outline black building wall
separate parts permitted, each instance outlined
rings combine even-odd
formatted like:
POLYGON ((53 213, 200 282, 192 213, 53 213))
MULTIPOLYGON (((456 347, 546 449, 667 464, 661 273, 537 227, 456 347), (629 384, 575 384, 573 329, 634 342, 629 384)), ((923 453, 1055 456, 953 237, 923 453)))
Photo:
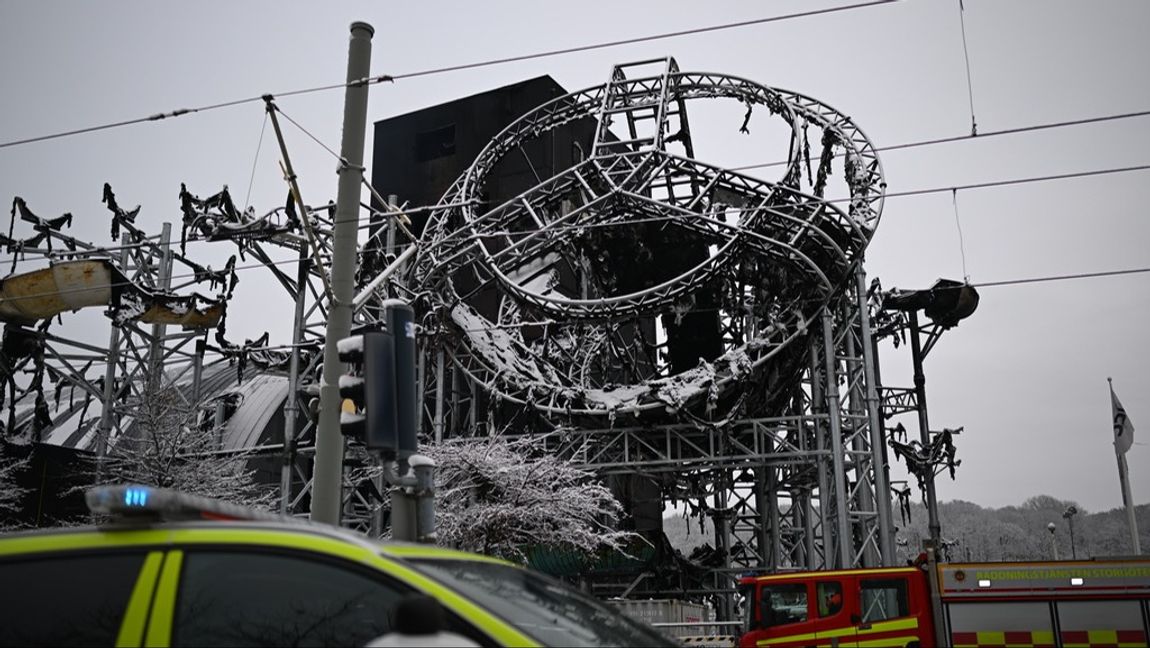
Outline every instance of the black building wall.
MULTIPOLYGON (((414 207, 435 204, 449 187, 470 165, 485 146, 508 125, 531 110, 568 92, 548 75, 384 120, 375 123, 372 165, 372 184, 381 196, 397 195, 400 203, 414 207)), ((582 119, 552 131, 509 154, 489 175, 484 198, 492 205, 505 201, 578 162, 591 148, 595 130, 595 120, 582 119)), ((412 217, 414 233, 421 234, 426 220, 426 213, 412 217)))

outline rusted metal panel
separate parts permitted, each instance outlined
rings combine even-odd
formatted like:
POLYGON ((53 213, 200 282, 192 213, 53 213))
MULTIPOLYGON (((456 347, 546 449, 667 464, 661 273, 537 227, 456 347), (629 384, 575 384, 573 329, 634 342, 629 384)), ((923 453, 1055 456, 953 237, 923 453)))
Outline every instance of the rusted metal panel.
POLYGON ((156 295, 130 282, 111 262, 104 260, 81 260, 57 263, 48 268, 9 276, 0 281, 0 321, 30 325, 66 312, 88 307, 103 307, 116 306, 114 296, 117 292, 130 295, 135 299, 121 298, 120 302, 129 303, 140 312, 123 314, 118 320, 133 319, 152 324, 180 325, 186 329, 200 329, 215 327, 224 315, 226 307, 224 302, 197 296, 156 295))
POLYGON ((107 261, 86 260, 58 263, 48 268, 10 276, 0 281, 0 320, 23 324, 32 324, 39 320, 48 319, 66 311, 74 311, 84 307, 108 305, 111 301, 113 269, 107 261))

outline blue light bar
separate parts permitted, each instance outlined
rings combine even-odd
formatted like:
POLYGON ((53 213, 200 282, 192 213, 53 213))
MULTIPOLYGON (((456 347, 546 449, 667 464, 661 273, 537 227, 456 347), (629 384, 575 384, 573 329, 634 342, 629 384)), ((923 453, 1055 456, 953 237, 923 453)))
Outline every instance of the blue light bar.
POLYGON ((129 487, 124 490, 124 505, 131 507, 146 507, 150 489, 142 487, 129 487))
POLYGON ((178 521, 183 520, 259 520, 298 523, 296 519, 221 501, 141 484, 100 485, 89 490, 85 497, 89 510, 95 514, 109 516, 113 519, 178 521))

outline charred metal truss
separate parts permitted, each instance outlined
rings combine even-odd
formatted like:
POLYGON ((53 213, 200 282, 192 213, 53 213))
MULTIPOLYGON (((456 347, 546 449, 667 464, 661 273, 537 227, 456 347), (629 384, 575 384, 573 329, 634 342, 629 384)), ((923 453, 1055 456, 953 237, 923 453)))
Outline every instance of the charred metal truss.
POLYGON ((885 185, 874 147, 848 117, 813 98, 722 74, 681 72, 672 58, 617 66, 606 84, 556 98, 514 122, 492 141, 447 192, 428 221, 406 284, 423 318, 424 426, 429 438, 483 434, 545 434, 554 451, 602 473, 640 474, 660 483, 665 501, 685 499, 714 518, 723 563, 712 586, 729 590, 729 574, 750 568, 821 567, 882 564, 893 559, 893 539, 884 466, 884 442, 861 258, 879 220, 885 185), (790 127, 789 147, 779 180, 769 181, 695 160, 687 113, 690 104, 715 98, 745 104, 744 131, 754 110, 764 110, 790 127), (498 189, 489 184, 503 159, 554 129, 588 117, 598 124, 585 159, 518 195, 491 202, 498 189))
MULTIPOLYGON (((397 296, 412 301, 421 319, 419 368, 422 431, 428 440, 484 434, 543 435, 552 451, 605 475, 626 475, 656 485, 663 503, 675 502, 714 521, 717 556, 704 591, 731 591, 734 573, 750 570, 890 564, 895 560, 882 416, 915 408, 914 396, 906 391, 881 401, 862 258, 881 214, 885 184, 874 147, 848 117, 811 97, 722 74, 681 72, 672 58, 617 66, 604 85, 558 97, 517 120, 491 141, 430 212, 419 242, 397 241, 398 218, 385 218, 362 262, 356 318, 366 324, 378 318, 379 299, 397 296), (744 131, 756 110, 782 121, 790 133, 778 179, 767 180, 697 160, 687 108, 712 99, 745 105, 744 131), (597 125, 578 162, 515 196, 501 196, 492 182, 502 161, 551 131, 588 118, 597 125)), ((46 410, 43 374, 102 404, 98 443, 114 442, 151 380, 187 384, 189 400, 197 403, 205 353, 281 373, 289 381, 282 440, 265 449, 282 456, 282 510, 299 513, 307 506, 308 470, 296 457, 309 446, 308 385, 315 380, 329 296, 326 291, 332 213, 307 208, 298 195, 263 217, 236 208, 226 190, 203 200, 182 188, 183 231, 178 254, 166 229, 158 241, 135 228, 136 210, 124 211, 106 191, 120 253, 103 251, 63 234, 64 219, 33 221, 34 237, 3 241, 14 257, 47 241, 45 256, 108 260, 133 284, 165 295, 187 286, 171 284, 173 262, 190 265, 198 281, 223 276, 196 265, 184 254, 184 240, 224 241, 266 265, 295 303, 292 344, 270 348, 264 340, 230 343, 221 318, 213 340, 206 324, 176 334, 133 318, 117 320, 107 347, 52 337, 44 320, 33 329, 11 320, 5 329, 33 340, 5 357, 10 399, 36 400, 36 435, 63 424, 62 412, 46 410), (298 253, 297 271, 285 272, 272 260, 272 245, 298 253), (12 377, 32 364, 43 368, 31 387, 16 389, 12 377)), ((346 491, 346 511, 365 527, 380 507, 371 472, 346 491)), ((658 579, 606 581, 596 583, 602 594, 659 590, 658 579)), ((230 298, 230 283, 219 292, 221 303, 230 298)))
MULTIPOLYGON (((118 205, 111 187, 105 185, 103 200, 111 214, 113 248, 97 246, 67 234, 72 218, 41 219, 19 197, 13 201, 12 228, 1 243, 12 257, 12 274, 0 281, 0 320, 5 324, 0 366, 5 383, 0 405, 6 406, 3 426, 7 442, 51 443, 103 456, 130 435, 138 405, 157 389, 175 393, 199 413, 203 425, 221 425, 242 398, 243 383, 262 373, 280 376, 287 384, 282 430, 275 430, 270 442, 253 448, 250 432, 234 444, 221 437, 220 452, 281 456, 281 510, 290 513, 306 512, 310 478, 309 454, 314 440, 313 422, 307 411, 308 387, 317 377, 328 301, 321 275, 330 261, 330 211, 287 204, 262 216, 236 209, 226 189, 203 200, 181 186, 182 234, 178 243, 166 222, 160 235, 150 235, 135 224, 140 208, 125 210, 118 205), (237 283, 234 255, 221 271, 202 266, 186 254, 187 241, 234 243, 241 259, 249 256, 265 264, 295 305, 292 343, 269 346, 267 334, 254 341, 232 342, 226 334, 226 307, 237 283), (54 318, 62 312, 102 306, 113 324, 106 344, 50 332, 54 318), (287 273, 272 259, 271 246, 298 253, 299 267, 287 273), (28 221, 35 233, 29 238, 16 238, 16 220, 28 221), (313 236, 306 236, 296 209, 306 209, 313 236), (16 274, 19 262, 43 264, 48 267, 16 274), (213 298, 183 292, 205 286, 218 292, 213 298)), ((349 511, 357 511, 358 491, 347 489, 349 511)))

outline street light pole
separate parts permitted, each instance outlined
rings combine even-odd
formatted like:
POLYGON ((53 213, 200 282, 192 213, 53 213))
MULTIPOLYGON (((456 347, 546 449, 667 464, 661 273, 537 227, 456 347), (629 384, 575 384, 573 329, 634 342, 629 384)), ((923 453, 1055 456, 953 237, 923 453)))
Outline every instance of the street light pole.
POLYGON ((1051 535, 1051 542, 1053 555, 1053 559, 1056 561, 1059 560, 1059 557, 1057 545, 1055 537, 1056 524, 1052 522, 1047 525, 1047 528, 1051 535))
POLYGON ((1072 559, 1076 559, 1076 552, 1074 531, 1073 524, 1073 518, 1078 512, 1077 508, 1072 505, 1067 508, 1063 514, 1063 517, 1068 520, 1072 554, 1072 559))
POLYGON ((349 335, 352 322, 354 291, 354 277, 357 265, 356 253, 360 206, 359 202, 368 96, 367 84, 354 82, 368 78, 370 71, 371 40, 375 30, 368 23, 356 22, 351 25, 340 166, 331 257, 331 288, 320 393, 320 410, 316 436, 311 513, 311 520, 339 526, 344 446, 340 425, 341 401, 337 379, 345 367, 338 357, 337 342, 349 335))

